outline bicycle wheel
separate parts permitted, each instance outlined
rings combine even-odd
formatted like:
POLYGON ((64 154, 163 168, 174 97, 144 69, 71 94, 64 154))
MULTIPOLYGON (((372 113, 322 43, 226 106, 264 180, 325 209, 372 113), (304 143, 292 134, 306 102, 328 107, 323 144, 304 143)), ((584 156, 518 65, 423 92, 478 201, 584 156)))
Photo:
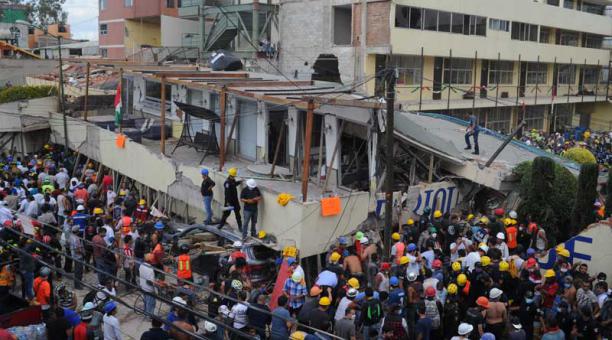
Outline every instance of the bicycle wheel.
POLYGON ((143 294, 139 294, 136 298, 134 304, 134 312, 138 315, 144 315, 144 310, 145 306, 144 301, 144 296, 143 294))

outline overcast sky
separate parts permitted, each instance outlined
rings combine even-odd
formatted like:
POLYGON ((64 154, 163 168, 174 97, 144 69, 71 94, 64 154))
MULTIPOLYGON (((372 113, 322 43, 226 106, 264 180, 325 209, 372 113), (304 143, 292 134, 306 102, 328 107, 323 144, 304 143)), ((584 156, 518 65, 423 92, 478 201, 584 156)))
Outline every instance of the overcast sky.
POLYGON ((70 24, 73 38, 78 39, 98 40, 97 26, 98 24, 98 0, 67 0, 63 8, 68 12, 68 24, 70 24))

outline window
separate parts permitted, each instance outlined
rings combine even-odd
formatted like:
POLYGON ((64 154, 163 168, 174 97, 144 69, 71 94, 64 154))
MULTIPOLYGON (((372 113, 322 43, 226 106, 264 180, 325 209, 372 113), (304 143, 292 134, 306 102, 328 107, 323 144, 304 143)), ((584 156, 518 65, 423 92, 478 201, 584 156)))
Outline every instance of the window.
POLYGON ((132 7, 133 5, 133 0, 124 0, 124 7, 132 7))
POLYGON ((485 17, 475 16, 470 16, 470 35, 475 35, 486 36, 486 19, 485 17))
POLYGON ((486 117, 486 128, 503 133, 508 133, 510 130, 510 124, 512 112, 512 107, 498 107, 497 109, 493 109, 489 111, 486 117))
POLYGON ((463 34, 464 32, 464 24, 465 18, 466 16, 464 14, 452 13, 452 32, 455 33, 463 34))
POLYGON ((452 66, 450 58, 444 59, 443 78, 443 82, 447 84, 449 83, 454 84, 470 84, 473 82, 472 75, 473 67, 472 63, 472 59, 452 59, 452 66))
POLYGON ((395 22, 395 27, 408 28, 410 27, 409 23, 410 11, 411 7, 397 5, 396 7, 395 22))
POLYGON ((555 6, 559 6, 560 3, 559 0, 547 0, 547 4, 555 6))
POLYGON ((108 56, 108 50, 104 48, 101 48, 100 50, 100 54, 102 58, 107 58, 108 56))
POLYGON ((166 0, 166 8, 174 8, 175 6, 175 1, 173 0, 166 0))
POLYGON ((524 120, 526 124, 525 129, 528 130, 534 129, 539 130, 543 129, 544 121, 545 106, 539 105, 537 106, 527 106, 525 110, 525 118, 524 120))
POLYGON ((35 29, 31 27, 29 27, 28 30, 28 35, 31 35, 35 34, 35 29))
POLYGON ((549 43, 550 35, 551 28, 542 26, 540 26, 540 30, 539 41, 541 43, 549 43))
POLYGON ((591 13, 593 14, 604 15, 605 11, 605 6, 603 5, 593 4, 585 2, 583 2, 581 9, 581 11, 591 13))
MULTIPOLYGON (((145 80, 145 96, 147 100, 151 100, 159 102, 161 98, 161 83, 152 81, 145 80)), ((170 101, 171 95, 171 85, 167 84, 165 85, 166 91, 166 101, 170 101)))
POLYGON ((513 61, 490 61, 489 66, 489 84, 497 84, 499 81, 499 84, 512 84, 514 65, 513 61))
POLYGON ((100 0, 99 5, 100 10, 105 10, 107 7, 107 0, 100 0))
POLYGON ((602 83, 607 83, 608 80, 609 70, 607 67, 602 67, 599 78, 600 78, 599 82, 602 83))
POLYGON ((108 33, 108 25, 106 24, 100 24, 99 30, 100 34, 101 35, 107 35, 108 33))
POLYGON ((583 75, 583 84, 596 84, 598 81, 599 75, 599 71, 597 67, 588 67, 584 68, 583 75))
POLYGON ((554 115, 556 120, 556 124, 557 129, 567 127, 572 127, 572 120, 574 109, 575 104, 557 104, 554 108, 554 115))
POLYGON ((399 74, 398 83, 407 85, 411 85, 420 84, 422 71, 420 57, 416 56, 400 56, 394 55, 390 57, 389 67, 397 67, 399 70, 399 74))
POLYGON ((545 84, 547 81, 547 73, 548 65, 541 63, 528 63, 527 65, 526 84, 545 84))
POLYGON ((410 11, 410 28, 418 29, 422 29, 423 27, 423 9, 419 8, 411 8, 410 11))
POLYGON ((573 9, 574 7, 574 5, 573 0, 564 0, 563 7, 569 9, 573 9))
POLYGON ((61 33, 66 33, 67 31, 67 29, 65 25, 60 24, 59 26, 58 24, 58 32, 61 33))
POLYGON ((450 32, 451 28, 451 13, 442 11, 438 11, 438 31, 443 32, 450 32))
POLYGON ((424 28, 425 30, 436 31, 437 29, 437 21, 438 11, 429 9, 425 9, 425 13, 424 28))
POLYGON ((489 22, 489 29, 499 31, 509 32, 509 21, 497 19, 490 19, 489 22))
POLYGON ((579 40, 578 32, 560 30, 558 34, 559 38, 558 43, 559 45, 572 46, 578 46, 578 38, 579 40))
POLYGON ((582 43, 582 47, 592 48, 596 48, 598 49, 602 48, 603 38, 602 36, 591 34, 584 33, 583 36, 582 43))
POLYGON ((575 65, 565 65, 563 64, 558 66, 558 84, 573 84, 575 83, 576 67, 575 65))
POLYGON ((515 40, 526 41, 531 41, 538 42, 538 26, 530 24, 518 22, 512 22, 511 35, 511 39, 515 40))
POLYGON ((333 7, 333 40, 335 45, 351 45, 352 35, 351 27, 352 19, 352 11, 351 7, 333 7))

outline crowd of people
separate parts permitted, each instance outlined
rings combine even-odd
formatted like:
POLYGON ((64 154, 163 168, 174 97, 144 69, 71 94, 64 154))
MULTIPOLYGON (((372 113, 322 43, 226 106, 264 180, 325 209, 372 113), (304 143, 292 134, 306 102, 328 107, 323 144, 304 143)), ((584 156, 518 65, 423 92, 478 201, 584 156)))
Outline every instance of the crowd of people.
POLYGON ((608 131, 598 132, 585 131, 579 135, 570 131, 563 133, 558 132, 547 134, 540 130, 532 129, 520 137, 520 140, 529 145, 535 146, 546 151, 562 156, 566 150, 576 147, 583 147, 590 151, 595 157, 598 163, 606 167, 612 166, 612 132, 608 131))
MULTIPOLYGON (((99 339, 112 340, 125 338, 117 313, 120 308, 133 308, 151 319, 151 329, 139 335, 141 339, 227 339, 455 339, 609 339, 612 334, 612 303, 606 273, 591 273, 587 263, 577 261, 569 250, 560 245, 551 253, 555 260, 552 267, 540 260, 552 248, 545 230, 535 221, 521 220, 515 211, 500 208, 481 213, 432 211, 428 208, 393 231, 391 250, 384 250, 377 231, 360 231, 337 239, 326 254, 322 268, 316 275, 306 275, 297 251, 284 251, 277 262, 278 277, 287 277, 282 284, 271 288, 253 284, 243 241, 236 241, 228 258, 221 261, 205 290, 211 292, 199 299, 196 288, 201 286, 192 272, 189 246, 182 244, 171 250, 162 242, 165 228, 163 216, 124 183, 113 183, 112 176, 97 173, 92 163, 74 164, 74 158, 49 145, 39 153, 25 159, 0 155, 0 240, 1 252, 0 289, 4 296, 13 291, 19 281, 23 298, 41 307, 49 339, 99 339), (144 306, 122 304, 120 291, 142 293, 144 306), (176 281, 171 302, 159 296, 160 287, 176 281), (95 272, 95 285, 83 279, 83 272, 95 272), (77 291, 89 289, 82 301, 77 301, 77 291), (161 315, 158 306, 164 303, 172 307, 161 315)), ((224 185, 227 197, 221 227, 232 210, 239 218, 240 204, 244 206, 246 221, 240 224, 246 238, 249 222, 256 221, 258 191, 254 182, 250 182, 238 197, 236 175, 233 169, 224 185)), ((203 169, 202 194, 206 205, 214 184, 203 169)), ((253 222, 251 236, 266 238, 265 232, 257 232, 253 222)), ((8 334, 0 330, 0 340, 8 334)))

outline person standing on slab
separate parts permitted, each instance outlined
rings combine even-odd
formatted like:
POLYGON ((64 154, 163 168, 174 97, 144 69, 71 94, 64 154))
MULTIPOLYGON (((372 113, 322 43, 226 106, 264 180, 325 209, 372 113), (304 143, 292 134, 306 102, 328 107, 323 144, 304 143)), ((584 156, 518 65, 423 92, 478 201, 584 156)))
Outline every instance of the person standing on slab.
POLYGON ((262 198, 261 193, 257 187, 257 183, 254 179, 250 179, 246 181, 247 187, 242 190, 240 198, 244 205, 244 212, 245 218, 244 223, 242 227, 242 231, 243 239, 247 237, 249 221, 251 221, 251 236, 256 238, 257 232, 256 227, 258 215, 258 204, 262 198))
POLYGON ((205 211, 207 216, 204 222, 205 224, 210 225, 212 222, 213 213, 212 210, 212 206, 213 192, 212 190, 216 183, 209 177, 209 169, 202 169, 201 172, 202 177, 201 192, 203 199, 205 211))
POLYGON ((469 137, 473 135, 474 143, 474 150, 471 154, 479 155, 479 148, 478 139, 479 131, 478 118, 474 115, 470 115, 468 118, 468 126, 466 130, 465 139, 466 145, 465 150, 471 150, 471 145, 469 137))

